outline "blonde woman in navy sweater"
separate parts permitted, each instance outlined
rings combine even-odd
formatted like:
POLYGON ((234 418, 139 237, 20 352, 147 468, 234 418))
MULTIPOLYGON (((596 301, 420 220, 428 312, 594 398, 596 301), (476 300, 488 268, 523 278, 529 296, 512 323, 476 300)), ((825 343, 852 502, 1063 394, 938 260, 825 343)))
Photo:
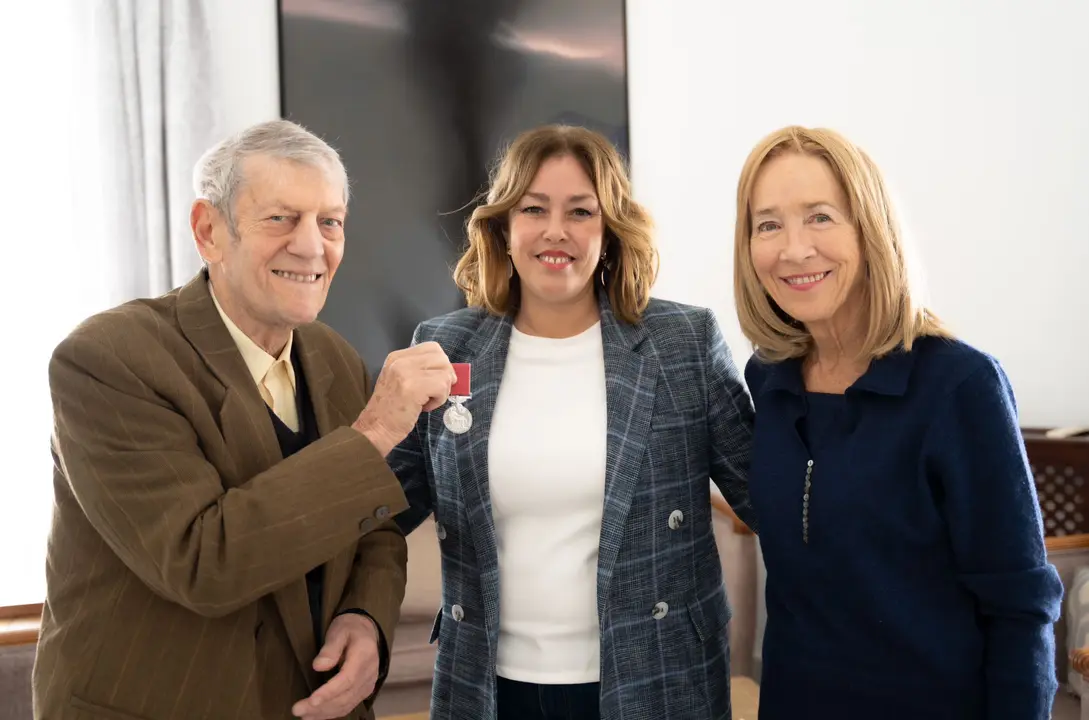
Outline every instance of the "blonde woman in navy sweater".
POLYGON ((846 718, 992 720, 1048 719, 1056 687, 1052 623, 1058 619, 1063 588, 1046 558, 1038 500, 1026 458, 1009 381, 996 360, 956 339, 912 294, 902 240, 880 172, 863 152, 835 132, 792 127, 765 137, 749 156, 739 181, 735 255, 735 292, 740 324, 756 351, 745 372, 758 414, 749 484, 767 567, 766 618, 760 720, 846 718))

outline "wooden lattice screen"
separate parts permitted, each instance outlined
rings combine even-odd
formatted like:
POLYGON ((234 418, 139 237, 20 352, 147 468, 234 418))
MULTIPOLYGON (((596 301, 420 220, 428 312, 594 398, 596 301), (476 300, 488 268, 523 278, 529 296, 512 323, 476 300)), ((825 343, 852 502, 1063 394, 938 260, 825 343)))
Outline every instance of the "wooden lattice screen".
POLYGON ((1035 480, 1044 522, 1045 535, 1049 537, 1062 537, 1089 533, 1089 437, 1083 436, 1064 439, 1051 439, 1046 437, 1044 429, 1026 428, 1023 432, 1030 464, 1035 480))

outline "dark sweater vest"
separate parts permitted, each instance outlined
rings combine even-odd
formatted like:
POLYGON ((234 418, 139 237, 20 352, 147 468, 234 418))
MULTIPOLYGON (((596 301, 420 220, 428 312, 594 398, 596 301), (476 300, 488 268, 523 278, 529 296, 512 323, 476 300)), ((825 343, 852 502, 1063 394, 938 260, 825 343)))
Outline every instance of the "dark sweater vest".
MULTIPOLYGON (((293 350, 291 360, 296 380, 296 405, 299 421, 299 432, 292 431, 269 407, 268 412, 275 431, 282 455, 285 459, 298 452, 319 438, 317 424, 304 373, 298 358, 297 351, 293 350)), ((307 573, 306 578, 309 603, 316 643, 318 648, 322 647, 323 635, 321 626, 322 608, 323 566, 319 565, 307 573)))

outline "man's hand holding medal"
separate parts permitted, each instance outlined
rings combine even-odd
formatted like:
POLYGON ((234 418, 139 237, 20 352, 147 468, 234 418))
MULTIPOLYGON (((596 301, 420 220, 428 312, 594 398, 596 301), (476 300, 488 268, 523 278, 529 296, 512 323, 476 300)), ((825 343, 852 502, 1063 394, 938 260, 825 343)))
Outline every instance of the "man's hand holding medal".
POLYGON ((352 427, 369 439, 382 454, 386 455, 412 431, 421 412, 429 412, 440 407, 449 400, 454 402, 444 415, 444 422, 451 431, 459 434, 467 431, 471 425, 472 416, 462 403, 470 397, 470 365, 465 363, 452 364, 440 346, 434 342, 425 342, 406 349, 394 351, 387 358, 379 375, 373 394, 352 427))

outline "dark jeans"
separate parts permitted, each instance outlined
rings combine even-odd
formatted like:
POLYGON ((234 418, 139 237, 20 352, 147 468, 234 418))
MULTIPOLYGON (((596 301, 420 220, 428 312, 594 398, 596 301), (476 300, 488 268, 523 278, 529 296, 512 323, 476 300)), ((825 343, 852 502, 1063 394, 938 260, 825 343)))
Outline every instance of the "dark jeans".
POLYGON ((599 720, 599 683, 592 683, 568 685, 540 685, 515 681, 499 677, 497 681, 498 693, 497 700, 498 720, 599 720))

